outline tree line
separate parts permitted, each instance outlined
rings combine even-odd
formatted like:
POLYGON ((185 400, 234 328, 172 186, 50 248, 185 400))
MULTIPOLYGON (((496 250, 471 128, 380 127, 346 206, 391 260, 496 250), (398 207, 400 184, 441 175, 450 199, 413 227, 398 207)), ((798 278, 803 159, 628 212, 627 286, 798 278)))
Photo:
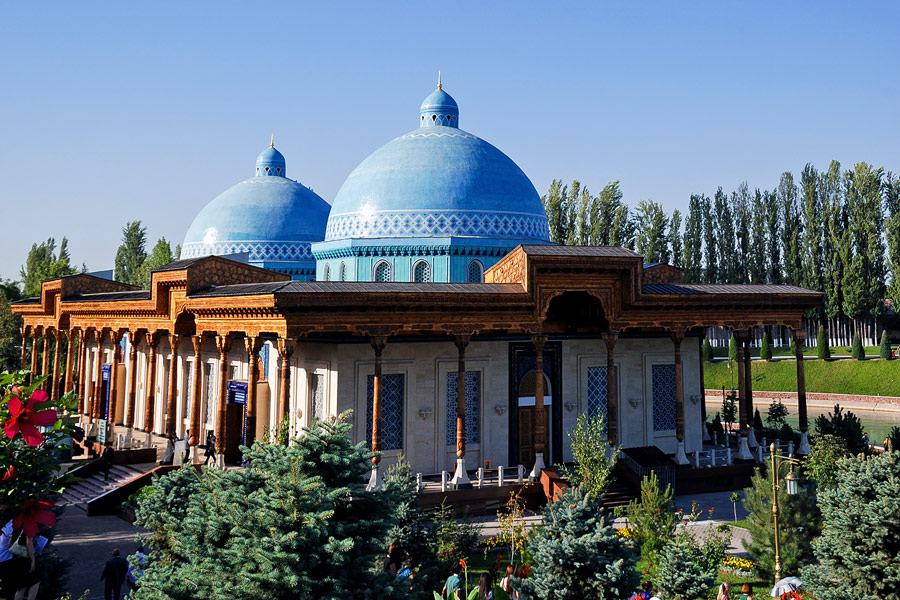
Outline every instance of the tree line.
POLYGON ((825 293, 823 307, 807 316, 828 329, 859 331, 885 313, 885 298, 900 302, 900 177, 861 161, 844 171, 838 161, 832 161, 825 171, 807 163, 797 181, 791 172, 784 172, 774 189, 751 189, 745 181, 730 193, 719 187, 712 196, 702 193, 691 195, 686 216, 676 209, 668 214, 661 203, 641 199, 633 210, 624 203, 619 181, 610 182, 595 196, 577 180, 567 185, 555 179, 542 199, 548 217, 551 241, 569 245, 619 245, 641 253, 646 263, 665 262, 683 269, 685 283, 783 284, 800 286, 825 293))

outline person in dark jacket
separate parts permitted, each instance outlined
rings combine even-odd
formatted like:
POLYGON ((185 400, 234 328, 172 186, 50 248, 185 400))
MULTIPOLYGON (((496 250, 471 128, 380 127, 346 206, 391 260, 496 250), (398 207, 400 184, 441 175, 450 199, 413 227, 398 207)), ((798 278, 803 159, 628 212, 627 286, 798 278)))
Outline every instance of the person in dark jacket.
POLYGON ((121 588, 125 580, 129 565, 126 559, 120 556, 120 549, 113 549, 112 558, 108 560, 101 575, 101 580, 105 581, 105 600, 120 600, 121 588))
POLYGON ((103 451, 101 456, 101 460, 102 470, 104 474, 104 481, 108 480, 110 470, 113 463, 114 455, 114 451, 111 444, 107 443, 103 451))

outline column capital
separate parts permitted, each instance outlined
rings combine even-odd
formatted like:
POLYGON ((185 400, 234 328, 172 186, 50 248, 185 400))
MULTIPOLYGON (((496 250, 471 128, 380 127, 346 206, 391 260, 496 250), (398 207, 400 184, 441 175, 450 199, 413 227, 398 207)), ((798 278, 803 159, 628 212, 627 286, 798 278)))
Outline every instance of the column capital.
POLYGON ((387 336, 372 336, 370 340, 370 344, 372 348, 375 353, 376 357, 381 357, 382 354, 387 342, 387 336))
POLYGON ((685 336, 686 330, 683 328, 678 327, 670 329, 670 335, 672 340, 677 346, 682 342, 685 336))
POLYGON ((246 350, 248 354, 254 355, 258 353, 264 343, 263 339, 257 336, 244 336, 244 345, 246 350))
POLYGON ((532 335, 532 341, 535 348, 535 352, 542 355, 544 346, 547 340, 547 336, 543 334, 538 333, 532 335))
POLYGON ((292 355, 294 351, 296 343, 294 339, 289 338, 279 337, 277 341, 277 346, 279 354, 284 360, 289 359, 292 355))
POLYGON ((471 334, 454 334, 454 343, 461 354, 463 352, 470 342, 471 338, 471 334))
POLYGON ((601 335, 607 347, 607 352, 612 352, 618 338, 618 332, 608 332, 601 335))
POLYGON ((160 336, 158 332, 153 332, 147 331, 144 333, 145 341, 149 348, 156 349, 160 340, 160 336))
POLYGON ((179 334, 175 333, 169 333, 168 337, 171 348, 173 352, 177 352, 183 336, 179 334))
POLYGON ((230 333, 223 335, 216 335, 216 345, 218 352, 222 355, 226 354, 230 351, 233 340, 230 333))
POLYGON ((203 339, 201 335, 194 335, 189 337, 194 351, 195 356, 200 356, 202 349, 202 345, 203 339))
POLYGON ((792 329, 791 332, 794 342, 798 345, 805 342, 807 338, 807 333, 805 329, 792 329))

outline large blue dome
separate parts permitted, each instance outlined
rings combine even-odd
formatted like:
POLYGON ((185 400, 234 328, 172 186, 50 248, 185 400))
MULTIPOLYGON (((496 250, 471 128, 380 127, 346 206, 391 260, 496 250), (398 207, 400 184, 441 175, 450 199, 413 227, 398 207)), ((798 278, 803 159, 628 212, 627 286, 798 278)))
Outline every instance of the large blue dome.
POLYGON ((298 182, 285 177, 285 159, 272 143, 257 159, 256 175, 233 186, 208 203, 193 220, 185 236, 182 246, 182 258, 249 253, 249 263, 284 272, 303 278, 313 276, 315 264, 309 245, 323 239, 330 207, 320 196, 298 182))
POLYGON ((440 88, 425 99, 420 109, 420 127, 388 143, 366 158, 348 177, 336 196, 329 218, 325 241, 368 238, 474 237, 510 242, 513 247, 520 243, 549 242, 548 222, 539 195, 526 175, 512 160, 494 146, 474 135, 458 128, 458 108, 453 98, 440 88))

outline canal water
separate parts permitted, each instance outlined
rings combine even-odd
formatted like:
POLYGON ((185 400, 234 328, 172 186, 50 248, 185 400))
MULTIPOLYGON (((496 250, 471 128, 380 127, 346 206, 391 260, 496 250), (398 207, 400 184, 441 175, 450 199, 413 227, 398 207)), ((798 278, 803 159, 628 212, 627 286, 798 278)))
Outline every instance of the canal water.
MULTIPOLYGON (((900 426, 900 411, 873 410, 866 408, 847 408, 842 406, 842 413, 852 412, 860 419, 872 445, 882 446, 885 438, 893 427, 900 426)), ((815 419, 820 415, 831 413, 833 408, 810 406, 808 410, 809 429, 811 433, 815 433, 815 419)), ((789 411, 787 422, 796 429, 798 424, 797 406, 785 405, 789 411)), ((764 421, 768 406, 755 405, 754 408, 758 408, 764 421)))

